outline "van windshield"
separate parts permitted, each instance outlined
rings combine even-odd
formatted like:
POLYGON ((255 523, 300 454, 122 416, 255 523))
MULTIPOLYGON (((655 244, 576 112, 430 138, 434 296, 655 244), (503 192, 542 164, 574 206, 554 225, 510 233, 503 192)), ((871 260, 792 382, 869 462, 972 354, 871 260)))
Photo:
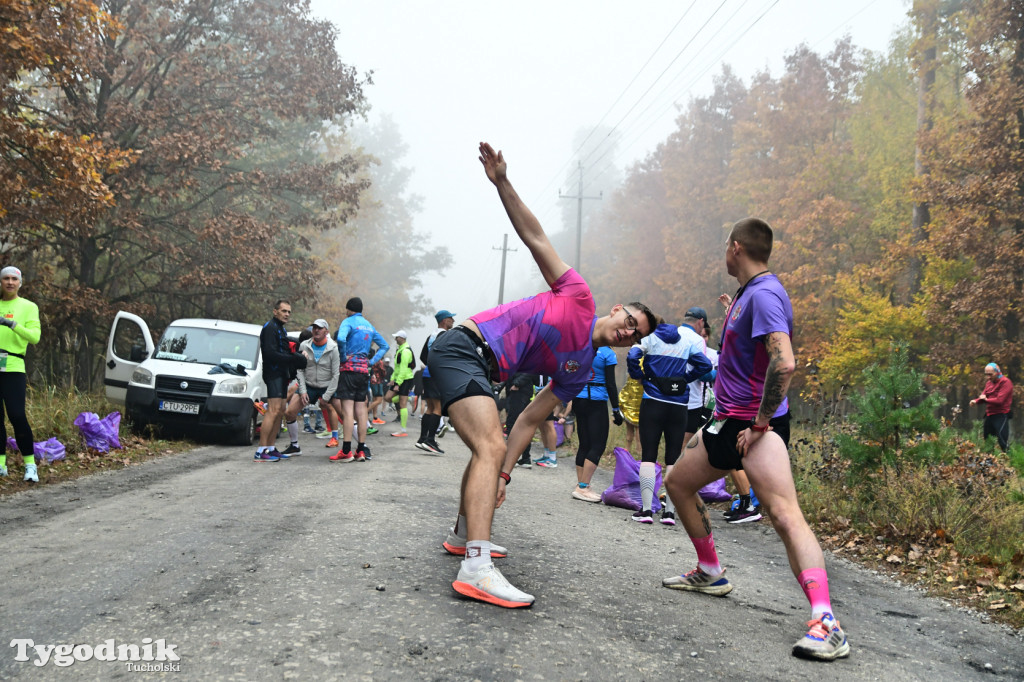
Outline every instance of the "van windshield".
POLYGON ((259 352, 259 337, 229 330, 172 326, 166 329, 156 348, 155 359, 162 359, 213 365, 227 363, 233 365, 241 365, 247 369, 253 369, 256 365, 259 352))

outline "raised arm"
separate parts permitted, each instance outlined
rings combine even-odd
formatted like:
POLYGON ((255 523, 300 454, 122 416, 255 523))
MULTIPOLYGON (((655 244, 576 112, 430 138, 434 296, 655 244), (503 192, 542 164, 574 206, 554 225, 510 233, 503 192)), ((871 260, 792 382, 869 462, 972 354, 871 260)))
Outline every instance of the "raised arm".
POLYGON ((570 268, 558 255, 537 219, 523 202, 507 178, 507 166, 501 151, 495 152, 489 143, 482 142, 479 147, 480 159, 489 180, 495 185, 502 203, 519 238, 530 251, 549 287, 570 268))

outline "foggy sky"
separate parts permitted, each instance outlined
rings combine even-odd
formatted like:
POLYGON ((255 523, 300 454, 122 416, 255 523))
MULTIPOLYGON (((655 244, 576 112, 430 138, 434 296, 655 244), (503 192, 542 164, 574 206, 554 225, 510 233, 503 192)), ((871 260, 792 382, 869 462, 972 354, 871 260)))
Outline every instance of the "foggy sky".
MULTIPOLYGON (((692 97, 710 95, 712 79, 726 63, 747 83, 758 70, 780 75, 784 57, 802 43, 824 54, 847 32, 857 47, 885 52, 897 29, 905 23, 910 0, 858 0, 844 4, 811 0, 686 0, 521 2, 505 4, 445 0, 431 3, 406 0, 383 2, 312 0, 314 15, 334 22, 339 32, 338 50, 342 60, 362 73, 372 70, 374 83, 364 90, 371 108, 370 122, 383 113, 393 117, 410 152, 399 164, 413 168, 410 192, 422 196, 424 209, 416 218, 416 229, 430 234, 432 244, 447 246, 454 258, 453 272, 423 278, 424 292, 436 307, 455 311, 457 321, 497 303, 502 236, 509 233, 508 272, 505 293, 537 293, 544 285, 526 249, 519 242, 477 158, 477 143, 486 140, 505 153, 510 181, 550 234, 562 230, 563 207, 558 191, 573 194, 578 188, 565 180, 574 166, 575 141, 582 130, 614 127, 619 140, 618 155, 591 156, 594 173, 611 162, 623 173, 671 134, 678 108, 692 97)), ((419 327, 407 325, 414 348, 436 325, 428 316, 419 327)), ((596 301, 599 312, 619 301, 596 301)), ((574 254, 569 250, 559 254, 572 265, 574 254)))

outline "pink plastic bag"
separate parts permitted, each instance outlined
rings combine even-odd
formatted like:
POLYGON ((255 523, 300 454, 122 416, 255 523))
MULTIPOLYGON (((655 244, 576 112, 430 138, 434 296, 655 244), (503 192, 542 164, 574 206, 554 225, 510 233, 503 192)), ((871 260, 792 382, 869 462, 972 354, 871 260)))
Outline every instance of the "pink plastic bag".
MULTIPOLYGON (((602 502, 608 505, 616 506, 632 510, 642 510, 642 500, 639 481, 639 474, 640 462, 636 461, 629 452, 623 448, 617 447, 613 452, 616 458, 615 472, 612 485, 602 493, 602 502)), ((659 490, 662 484, 662 466, 656 462, 655 492, 659 490)), ((660 500, 655 496, 652 502, 652 508, 653 512, 659 512, 662 506, 660 500)))
POLYGON ((73 423, 78 427, 88 447, 103 453, 107 452, 112 448, 118 449, 122 448, 118 435, 121 416, 120 412, 115 411, 100 419, 96 413, 84 412, 78 415, 73 423))
POLYGON ((702 500, 706 502, 727 501, 733 498, 726 490, 726 482, 724 477, 706 485, 697 492, 702 500))

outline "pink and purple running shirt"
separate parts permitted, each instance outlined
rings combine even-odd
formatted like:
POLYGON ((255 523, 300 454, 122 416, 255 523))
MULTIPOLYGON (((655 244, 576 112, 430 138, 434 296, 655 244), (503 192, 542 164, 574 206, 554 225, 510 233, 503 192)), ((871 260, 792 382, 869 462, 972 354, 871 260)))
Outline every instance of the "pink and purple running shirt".
POLYGON ((574 269, 570 268, 552 284, 550 291, 504 304, 470 317, 496 357, 501 381, 506 381, 517 372, 536 373, 552 377, 552 390, 561 401, 567 402, 577 395, 588 380, 596 353, 592 338, 596 317, 596 307, 588 285, 574 269))
MULTIPOLYGON (((749 281, 730 306, 723 328, 718 370, 714 386, 716 402, 715 418, 754 419, 760 407, 769 360, 762 337, 774 332, 786 332, 792 339, 793 317, 791 302, 782 284, 775 275, 770 273, 749 281)), ((788 411, 788 398, 784 398, 773 417, 781 416, 788 411)))

